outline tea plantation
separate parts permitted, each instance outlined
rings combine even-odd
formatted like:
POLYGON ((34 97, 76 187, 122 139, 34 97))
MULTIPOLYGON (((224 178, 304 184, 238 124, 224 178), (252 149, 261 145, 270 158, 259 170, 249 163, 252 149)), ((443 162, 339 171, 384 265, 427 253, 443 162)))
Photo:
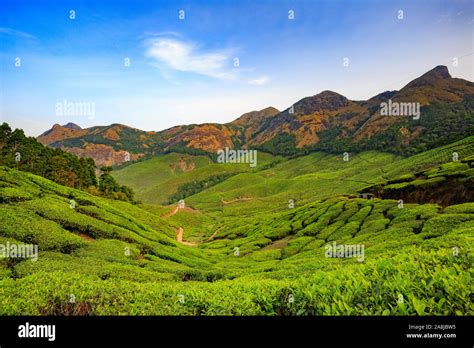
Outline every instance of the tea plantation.
MULTIPOLYGON (((472 256, 474 241, 474 202, 446 204, 400 201, 398 197, 365 199, 358 196, 359 190, 379 184, 387 191, 389 185, 411 182, 415 173, 423 173, 423 180, 451 176, 462 171, 464 180, 446 180, 462 187, 472 176, 472 162, 469 158, 474 152, 474 136, 456 143, 407 158, 376 152, 367 152, 351 156, 348 162, 340 156, 316 153, 251 170, 238 173, 211 187, 185 199, 185 207, 134 204, 94 196, 77 189, 59 185, 42 177, 0 166, 0 244, 33 244, 38 246, 39 254, 36 261, 26 258, 0 258, 0 315, 377 315, 474 315, 472 256), (184 241, 177 241, 177 233, 181 229, 184 241), (459 162, 451 160, 454 151, 459 157, 459 162), (348 255, 346 246, 354 247, 348 255)), ((138 174, 132 174, 135 165, 148 172, 151 159, 117 171, 116 178, 135 175, 135 181, 125 182, 145 197, 154 193, 141 185, 138 174)), ((189 171, 178 175, 164 173, 155 185, 166 185, 165 192, 171 194, 183 182, 189 171)), ((196 163, 205 177, 217 173, 196 157, 196 163)), ((145 182, 150 183, 150 173, 145 182)))

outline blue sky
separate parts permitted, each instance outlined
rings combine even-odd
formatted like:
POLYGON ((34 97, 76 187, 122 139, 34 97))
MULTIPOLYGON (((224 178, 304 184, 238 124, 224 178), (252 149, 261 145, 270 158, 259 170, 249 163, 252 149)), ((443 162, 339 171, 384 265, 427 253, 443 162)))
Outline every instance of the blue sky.
POLYGON ((0 6, 1 119, 16 127, 23 128, 28 135, 38 135, 55 123, 75 122, 82 127, 120 123, 146 130, 161 130, 180 124, 211 122, 227 122, 248 111, 261 109, 271 105, 281 110, 302 98, 327 90, 333 90, 351 99, 366 99, 384 90, 401 88, 409 81, 437 65, 447 65, 452 76, 473 80, 473 6, 471 0, 345 1, 222 0, 216 1, 105 0, 101 1, 40 1, 2 0, 0 6), (95 104, 95 115, 60 116, 56 112, 56 103, 65 101, 72 102, 86 102, 95 104), (21 66, 15 66, 16 58, 21 58, 21 66), (70 19, 70 10, 75 11, 75 19, 70 19), (453 57, 458 57, 458 66, 453 65, 453 57), (294 19, 289 19, 289 11, 294 11, 294 19), (349 66, 343 66, 344 58, 348 58, 349 66), (130 67, 124 64, 126 58, 130 58, 130 67), (179 18, 180 10, 184 10, 184 19, 179 18))

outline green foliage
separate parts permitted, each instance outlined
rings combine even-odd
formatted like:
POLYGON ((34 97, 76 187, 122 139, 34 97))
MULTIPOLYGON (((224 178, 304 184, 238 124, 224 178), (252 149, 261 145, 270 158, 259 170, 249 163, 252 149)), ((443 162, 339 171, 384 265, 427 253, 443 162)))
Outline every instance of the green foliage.
POLYGON ((458 225, 464 222, 473 220, 474 216, 470 214, 443 214, 442 216, 438 216, 431 219, 426 222, 423 228, 422 233, 425 238, 431 238, 439 236, 447 233, 458 225))
POLYGON ((474 95, 465 95, 463 100, 458 102, 433 102, 421 108, 421 117, 417 120, 409 119, 398 122, 382 132, 378 132, 370 137, 355 140, 352 136, 343 136, 344 132, 340 126, 332 125, 329 129, 319 133, 320 141, 313 147, 304 149, 300 154, 307 153, 314 150, 327 151, 332 153, 374 151, 382 151, 409 156, 442 146, 462 139, 474 134, 474 95), (400 131, 403 127, 410 133, 422 130, 419 134, 408 142, 400 131))
POLYGON ((30 211, 19 207, 0 206, 0 235, 6 237, 11 238, 29 244, 37 244, 40 250, 47 250, 51 249, 69 253, 78 248, 84 245, 83 240, 76 235, 65 230, 58 224, 52 221, 42 218, 30 211))
POLYGON ((266 152, 271 153, 275 156, 276 155, 291 156, 297 153, 296 144, 296 137, 292 134, 286 133, 282 133, 277 135, 270 140, 258 146, 257 148, 262 151, 266 152))
POLYGON ((109 167, 102 167, 101 169, 103 172, 99 178, 99 183, 98 188, 104 197, 125 201, 134 202, 134 193, 132 189, 124 185, 119 185, 112 175, 109 175, 113 168, 109 167))
POLYGON ((8 124, 4 123, 0 127, 0 165, 2 165, 33 173, 42 176, 60 184, 76 188, 85 189, 96 184, 95 166, 94 161, 90 158, 80 158, 74 155, 58 149, 49 148, 44 146, 31 137, 26 137, 21 129, 16 129, 12 131, 8 124))
MULTIPOLYGON (((99 179, 99 193, 94 188, 97 184, 94 161, 90 158, 80 158, 72 154, 62 150, 43 146, 35 138, 25 136, 23 131, 19 129, 13 130, 5 123, 0 126, 0 165, 4 165, 9 167, 39 175, 62 185, 81 189, 93 193, 102 195, 108 198, 124 200, 134 202, 134 194, 132 189, 126 186, 120 186, 110 174, 112 167, 102 167, 103 173, 99 179)), ((16 200, 25 200, 30 198, 29 196, 11 189, 5 189, 2 193, 0 200, 6 202, 16 200)))
POLYGON ((249 279, 213 282, 179 282, 167 280, 155 281, 147 280, 144 272, 136 272, 137 280, 106 277, 99 281, 93 276, 79 271, 67 272, 56 270, 51 272, 39 271, 16 280, 1 277, 0 315, 9 315, 29 313, 35 315, 57 313, 58 309, 65 309, 60 305, 68 302, 71 294, 75 295, 74 309, 85 308, 88 315, 120 315, 124 313, 136 315, 326 315, 432 315, 473 314, 474 309, 469 297, 469 284, 472 280, 468 272, 470 262, 464 255, 454 259, 445 251, 422 251, 412 247, 409 253, 397 256, 390 260, 376 259, 361 265, 349 265, 344 267, 344 273, 339 269, 316 273, 296 281, 280 280, 267 280, 253 281, 249 279), (294 301, 289 301, 290 293, 294 301))
MULTIPOLYGON (((40 256, 36 262, 20 259, 0 259, 0 315, 350 315, 473 315, 471 258, 474 241, 474 230, 472 202, 443 208, 436 204, 405 204, 401 208, 395 200, 354 198, 358 190, 374 182, 379 184, 392 180, 391 185, 418 178, 402 175, 427 172, 438 166, 431 178, 446 177, 470 170, 463 166, 447 164, 454 150, 463 158, 472 151, 472 138, 406 159, 373 151, 352 156, 348 164, 336 156, 319 153, 280 162, 263 170, 250 170, 232 176, 186 199, 186 204, 196 209, 179 209, 175 215, 166 215, 175 208, 138 204, 94 196, 35 175, 4 167, 0 167, 0 243, 37 243, 40 256), (330 258, 325 255, 326 248, 334 244, 364 245, 364 260, 354 257, 330 258), (183 240, 197 244, 190 246, 176 242, 177 227, 184 227, 183 240), (76 303, 68 302, 72 293, 76 303)), ((171 182, 175 189, 195 175, 202 180, 226 172, 207 159, 171 154, 128 166, 121 174, 138 167, 137 179, 150 183, 144 173, 154 173, 157 188, 171 182), (194 169, 172 167, 180 157, 187 163, 194 160, 194 169)))
POLYGON ((463 204, 455 205, 446 207, 444 210, 445 213, 462 213, 473 214, 474 212, 474 203, 465 203, 463 204))
POLYGON ((191 148, 187 146, 187 142, 182 141, 172 145, 167 148, 163 153, 167 154, 172 153, 177 153, 190 155, 197 156, 208 156, 212 158, 216 155, 200 149, 191 148))
POLYGON ((214 175, 203 179, 185 183, 179 186, 176 192, 169 197, 168 203, 171 204, 176 202, 187 197, 203 191, 221 182, 232 176, 238 173, 223 173, 221 174, 214 175))
POLYGON ((216 180, 221 174, 223 179, 228 174, 227 180, 232 179, 232 174, 243 172, 257 172, 263 166, 277 160, 269 154, 259 152, 257 156, 258 160, 257 167, 253 168, 245 163, 236 164, 228 163, 215 163, 207 156, 193 156, 186 154, 170 153, 163 155, 158 155, 137 163, 122 167, 110 174, 120 183, 124 183, 133 189, 136 194, 137 198, 144 202, 154 204, 169 204, 171 196, 176 197, 183 196, 183 187, 187 187, 191 190, 187 193, 200 193, 201 184, 205 186, 206 181, 212 181, 212 185, 207 187, 217 186, 220 181, 216 180), (188 183, 190 186, 183 186, 188 183), (208 179, 215 176, 214 179, 208 179))

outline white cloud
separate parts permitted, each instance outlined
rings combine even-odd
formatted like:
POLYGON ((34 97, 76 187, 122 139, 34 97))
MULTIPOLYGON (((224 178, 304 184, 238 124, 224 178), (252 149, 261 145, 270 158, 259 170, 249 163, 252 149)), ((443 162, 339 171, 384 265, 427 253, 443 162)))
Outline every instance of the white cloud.
POLYGON ((248 83, 252 85, 263 85, 269 82, 270 80, 268 76, 263 76, 256 79, 252 80, 251 79, 248 83))
POLYGON ((172 38, 154 38, 146 41, 148 47, 146 53, 147 56, 155 60, 160 68, 166 68, 184 72, 191 72, 220 79, 233 79, 235 74, 230 67, 226 68, 232 62, 230 50, 225 50, 209 52, 200 52, 195 44, 172 38))
POLYGON ((10 28, 0 27, 0 34, 4 34, 8 35, 15 36, 28 39, 36 39, 36 37, 35 36, 25 32, 15 30, 10 28))

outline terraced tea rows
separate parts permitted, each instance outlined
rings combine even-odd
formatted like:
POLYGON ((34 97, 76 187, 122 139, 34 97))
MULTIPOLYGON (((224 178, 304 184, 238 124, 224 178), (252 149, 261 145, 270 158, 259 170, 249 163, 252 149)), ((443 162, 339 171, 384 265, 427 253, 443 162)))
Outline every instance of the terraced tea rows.
POLYGON ((474 232, 474 203, 450 206, 444 209, 434 204, 405 204, 401 206, 395 200, 369 200, 344 196, 318 200, 302 206, 264 214, 242 217, 237 221, 228 217, 220 220, 192 209, 178 210, 176 214, 165 217, 167 210, 156 206, 137 205, 95 197, 80 191, 60 186, 40 177, 3 167, 0 172, 0 222, 1 243, 24 244, 31 243, 39 245, 38 260, 6 259, 1 262, 0 283, 0 314, 147 314, 204 315, 278 314, 283 315, 334 314, 472 314, 474 309, 469 297, 472 287, 471 261, 474 232), (175 241, 176 229, 183 225, 199 225, 184 238, 193 237, 200 246, 191 248, 175 241), (328 248, 349 245, 359 246, 358 253, 347 257, 327 257, 328 248))

